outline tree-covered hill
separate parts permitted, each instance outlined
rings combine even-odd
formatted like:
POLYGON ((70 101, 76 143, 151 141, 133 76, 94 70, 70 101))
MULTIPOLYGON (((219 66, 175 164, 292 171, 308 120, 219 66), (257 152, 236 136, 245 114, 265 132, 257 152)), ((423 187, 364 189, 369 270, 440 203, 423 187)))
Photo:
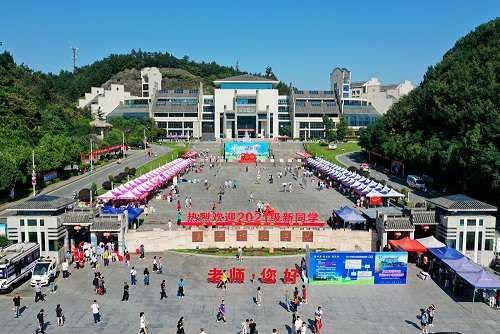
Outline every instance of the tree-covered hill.
POLYGON ((496 19, 478 27, 472 32, 459 40, 443 57, 442 61, 428 69, 421 84, 407 96, 394 105, 380 120, 361 133, 361 145, 368 150, 373 150, 395 159, 404 161, 407 171, 432 175, 438 185, 445 187, 452 191, 463 191, 468 194, 496 204, 500 204, 500 19, 496 19))
POLYGON ((32 71, 26 67, 16 65, 10 53, 2 53, 0 59, 0 190, 9 189, 16 183, 26 183, 31 172, 31 156, 34 148, 37 162, 36 167, 38 175, 45 171, 60 169, 69 164, 78 162, 79 152, 83 150, 88 141, 91 130, 89 123, 90 117, 82 111, 77 110, 74 105, 65 98, 57 94, 46 74, 32 71))
MULTIPOLYGON (((85 93, 90 91, 90 87, 98 87, 106 83, 121 72, 134 69, 139 70, 145 67, 154 67, 184 70, 189 75, 200 78, 206 88, 207 94, 212 91, 214 80, 245 73, 234 68, 220 65, 214 62, 196 62, 191 60, 186 55, 182 58, 178 58, 167 52, 145 52, 132 50, 130 54, 114 54, 88 65, 80 67, 74 72, 62 71, 58 74, 50 74, 49 77, 55 89, 62 95, 74 102, 85 93)), ((283 94, 287 92, 288 87, 281 82, 278 87, 283 94)), ((271 72, 266 74, 275 78, 274 74, 271 72)), ((180 86, 184 86, 185 82, 177 82, 180 86)), ((193 82, 190 78, 186 78, 189 84, 193 82)))

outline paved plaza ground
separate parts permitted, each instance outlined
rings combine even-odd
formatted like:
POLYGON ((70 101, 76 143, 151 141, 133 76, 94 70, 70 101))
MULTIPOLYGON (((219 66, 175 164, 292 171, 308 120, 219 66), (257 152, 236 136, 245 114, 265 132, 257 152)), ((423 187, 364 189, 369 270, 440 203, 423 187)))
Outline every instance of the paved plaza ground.
MULTIPOLYGON (((216 202, 217 211, 255 211, 257 201, 268 202, 277 212, 317 212, 322 220, 326 220, 331 214, 333 209, 338 209, 343 205, 353 206, 353 202, 334 190, 317 191, 317 183, 312 183, 316 178, 308 178, 304 188, 300 185, 302 181, 302 171, 299 171, 299 177, 295 178, 291 173, 284 175, 286 167, 284 164, 260 163, 256 166, 251 164, 247 166, 236 163, 222 163, 211 169, 206 166, 201 173, 189 172, 184 179, 191 181, 198 179, 198 183, 183 182, 179 184, 181 206, 184 221, 188 211, 194 212, 211 211, 214 202, 216 202), (224 182, 230 180, 236 182, 237 189, 225 189, 221 205, 218 204, 218 193, 224 182), (191 195, 193 205, 191 209, 184 208, 185 199, 191 195), (283 192, 282 183, 292 183, 292 192, 283 192), (205 189, 204 182, 207 178, 209 185, 209 191, 205 189), (269 175, 273 175, 274 183, 270 184, 268 180, 269 175), (250 193, 253 193, 254 203, 249 201, 250 193), (260 183, 257 183, 257 173, 261 174, 260 183), (283 172, 283 177, 278 179, 278 172, 283 172)), ((170 203, 165 200, 153 199, 149 204, 155 208, 155 213, 146 218, 145 229, 158 226, 147 226, 153 222, 161 222, 166 223, 170 218, 174 224, 177 216, 176 201, 170 203)))
MULTIPOLYGON (((151 274, 151 286, 145 287, 142 282, 142 271, 146 265, 151 270, 152 254, 146 254, 146 259, 140 260, 134 256, 131 263, 139 270, 139 285, 130 288, 130 302, 121 302, 123 282, 129 280, 128 269, 121 263, 113 263, 108 267, 101 270, 105 278, 108 292, 105 296, 96 296, 91 285, 93 270, 87 266, 81 270, 72 269, 71 278, 64 281, 59 277, 57 294, 46 293, 46 302, 33 303, 33 289, 27 283, 16 290, 23 296, 22 305, 26 305, 20 319, 14 319, 11 302, 12 294, 0 296, 0 317, 3 333, 32 333, 35 328, 35 317, 40 308, 46 309, 47 333, 137 333, 139 325, 139 312, 145 312, 154 333, 175 333, 176 323, 180 316, 185 316, 187 333, 198 333, 201 326, 209 334, 237 333, 240 323, 247 318, 255 318, 259 333, 270 334, 273 327, 277 328, 279 333, 290 333, 291 316, 282 305, 286 294, 291 295, 292 286, 278 282, 274 285, 263 285, 263 305, 259 308, 253 303, 256 287, 260 284, 248 282, 252 272, 258 275, 264 267, 275 267, 279 278, 285 267, 292 267, 300 261, 300 257, 268 258, 245 258, 241 264, 234 259, 187 255, 169 252, 162 255, 167 268, 163 275, 151 274), (226 290, 217 289, 214 285, 207 283, 208 271, 214 267, 223 268, 244 267, 246 271, 245 283, 231 286, 226 290), (217 323, 215 319, 217 306, 221 299, 226 299, 228 323, 217 323), (97 299, 102 311, 102 322, 94 326, 90 309, 93 299, 97 299), (186 281, 186 296, 182 301, 175 297, 176 283, 183 273, 186 281), (65 327, 56 327, 55 307, 60 302, 67 319, 65 327), (160 282, 166 278, 168 299, 160 301, 160 282)), ((476 303, 472 314, 472 304, 465 302, 457 303, 431 280, 423 281, 417 278, 415 269, 410 267, 407 286, 308 286, 309 303, 299 307, 299 316, 312 321, 315 308, 320 304, 324 310, 324 333, 418 333, 418 310, 434 302, 437 308, 434 331, 457 331, 463 333, 497 333, 500 325, 500 311, 489 309, 484 303, 476 303)))
MULTIPOLYGON (((250 283, 252 273, 259 277, 263 268, 275 268, 280 279, 285 268, 294 268, 300 261, 300 256, 282 257, 245 258, 241 264, 233 258, 198 256, 172 252, 150 254, 146 243, 146 259, 140 260, 134 255, 131 262, 138 270, 139 285, 130 288, 130 302, 121 302, 124 281, 129 281, 129 269, 122 263, 114 263, 102 269, 108 292, 105 296, 96 296, 92 286, 93 270, 88 266, 80 270, 73 269, 69 280, 57 279, 58 289, 56 294, 47 293, 45 302, 34 303, 34 291, 27 283, 15 290, 23 296, 23 310, 21 319, 15 319, 12 310, 12 294, 0 296, 0 319, 2 326, 0 333, 34 333, 36 314, 42 308, 46 309, 47 333, 137 333, 139 328, 139 312, 144 311, 154 333, 175 333, 177 320, 184 315, 188 334, 197 334, 202 326, 208 334, 238 333, 241 322, 248 318, 255 319, 260 334, 268 334, 275 327, 280 334, 292 333, 291 314, 284 307, 285 296, 290 298, 294 287, 280 281, 271 285, 263 285, 263 304, 260 308, 253 302, 258 282, 250 283), (227 290, 217 289, 214 285, 207 283, 208 271, 214 267, 228 270, 233 267, 245 267, 245 284, 231 285, 227 290), (152 257, 162 255, 167 269, 162 275, 151 274, 151 286, 145 287, 142 282, 144 267, 152 268, 152 257), (225 299, 228 323, 216 323, 216 312, 221 299, 225 299), (90 307, 95 298, 101 307, 102 322, 94 326, 90 307), (58 303, 62 306, 67 320, 65 328, 56 327, 55 308, 58 303), (182 276, 186 281, 186 297, 182 300, 176 299, 177 282, 182 276), (162 278, 167 281, 167 300, 160 301, 160 285, 162 278)), ((472 313, 472 302, 457 302, 432 280, 422 281, 416 277, 417 270, 410 264, 407 285, 385 286, 308 286, 309 304, 300 306, 298 314, 305 320, 312 321, 317 306, 323 306, 324 333, 420 333, 418 315, 420 309, 434 303, 437 308, 434 331, 456 331, 462 333, 498 333, 500 326, 500 311, 489 309, 484 303, 476 303, 472 313)), ((219 211, 254 211, 257 200, 270 203, 277 211, 304 212, 315 211, 325 220, 333 210, 353 203, 335 190, 318 191, 310 180, 304 188, 289 174, 282 179, 277 178, 278 171, 284 172, 284 167, 270 163, 247 166, 235 163, 223 164, 212 169, 207 168, 200 174, 191 172, 186 176, 187 180, 199 179, 199 183, 179 183, 182 205, 186 197, 192 196, 193 206, 190 211, 209 211, 217 196, 219 186, 227 180, 236 180, 237 189, 226 189, 219 211), (282 182, 293 182, 293 192, 282 192, 282 182), (248 201, 250 191, 254 194, 255 204, 248 201), (260 185, 255 182, 259 168, 261 177, 260 185), (268 175, 273 173, 274 183, 268 184, 268 175), (206 190, 203 184, 206 177, 211 189, 206 190)), ((151 204, 156 210, 140 228, 145 230, 161 227, 171 218, 174 223, 176 216, 175 203, 154 199, 151 204)), ((183 208, 183 219, 187 210, 183 208)))

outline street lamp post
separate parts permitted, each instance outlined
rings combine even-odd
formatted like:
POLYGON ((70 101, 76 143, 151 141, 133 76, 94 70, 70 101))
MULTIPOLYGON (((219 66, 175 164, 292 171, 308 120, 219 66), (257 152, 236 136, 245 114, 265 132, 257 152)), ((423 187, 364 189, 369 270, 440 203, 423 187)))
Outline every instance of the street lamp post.
POLYGON ((32 180, 33 196, 37 195, 36 194, 36 180, 35 163, 35 159, 34 161, 35 153, 33 148, 32 153, 32 180))
POLYGON ((92 149, 93 151, 93 147, 92 144, 93 146, 92 138, 90 140, 90 172, 92 175, 93 169, 93 154, 92 149))
POLYGON ((147 139, 146 138, 146 126, 143 130, 143 136, 144 146, 144 150, 146 150, 147 139))

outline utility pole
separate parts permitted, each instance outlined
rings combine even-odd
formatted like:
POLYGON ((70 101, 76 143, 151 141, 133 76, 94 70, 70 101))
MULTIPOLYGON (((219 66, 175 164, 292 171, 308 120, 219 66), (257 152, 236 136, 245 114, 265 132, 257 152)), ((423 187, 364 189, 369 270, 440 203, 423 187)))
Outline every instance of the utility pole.
POLYGON ((92 138, 90 140, 90 172, 92 175, 93 169, 93 154, 92 149, 93 151, 93 147, 92 144, 93 146, 92 138))
POLYGON ((146 136, 146 128, 144 128, 143 131, 143 136, 144 146, 144 150, 146 150, 147 139, 146 136))
POLYGON ((76 72, 76 66, 77 52, 78 48, 76 47, 71 47, 72 53, 73 69, 73 73, 76 72))
POLYGON ((32 153, 32 178, 33 196, 37 195, 36 194, 36 189, 35 191, 36 183, 36 178, 35 165, 35 161, 34 159, 35 153, 33 148, 32 153))
POLYGON ((124 145, 125 139, 124 133, 122 130, 122 158, 125 158, 125 143, 124 145))

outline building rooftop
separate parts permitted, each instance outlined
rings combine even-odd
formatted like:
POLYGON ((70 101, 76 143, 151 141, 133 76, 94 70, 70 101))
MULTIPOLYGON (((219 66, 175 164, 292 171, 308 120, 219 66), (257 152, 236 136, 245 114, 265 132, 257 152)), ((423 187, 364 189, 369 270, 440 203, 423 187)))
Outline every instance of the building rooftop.
POLYGON ((413 225, 435 225, 437 224, 435 216, 435 211, 431 210, 427 211, 428 210, 411 210, 410 220, 413 225))
POLYGON ((8 211, 57 211, 65 208, 75 203, 73 199, 50 195, 38 195, 40 196, 33 197, 20 203, 15 204, 6 210, 8 211))
POLYGON ((496 207, 478 200, 469 197, 463 194, 456 194, 452 195, 434 198, 427 200, 430 203, 445 210, 450 211, 467 211, 476 212, 480 211, 493 212, 497 211, 496 207))
POLYGON ((414 226, 411 222, 409 217, 397 216, 399 217, 388 216, 386 220, 384 222, 384 227, 386 231, 389 230, 414 230, 414 226))
POLYGON ((363 86, 366 82, 367 81, 358 81, 356 82, 351 82, 351 88, 359 88, 363 86))
POLYGON ((214 81, 214 83, 218 83, 235 82, 262 82, 277 83, 280 81, 270 79, 268 78, 256 76, 248 74, 242 74, 244 75, 232 76, 227 78, 221 79, 214 81))

